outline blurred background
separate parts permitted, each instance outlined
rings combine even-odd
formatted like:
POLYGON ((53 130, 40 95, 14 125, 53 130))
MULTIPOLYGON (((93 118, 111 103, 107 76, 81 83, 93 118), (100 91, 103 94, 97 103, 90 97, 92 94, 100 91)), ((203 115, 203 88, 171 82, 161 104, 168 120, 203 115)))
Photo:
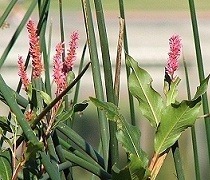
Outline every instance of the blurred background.
MULTIPOLYGON (((191 25, 188 1, 170 0, 125 0, 126 22, 128 37, 129 53, 134 59, 138 61, 140 66, 147 70, 151 75, 153 79, 153 87, 162 94, 164 71, 164 67, 167 61, 169 48, 168 39, 174 34, 181 35, 183 47, 182 55, 180 59, 180 67, 176 74, 182 79, 179 88, 179 99, 187 98, 185 84, 184 69, 182 63, 183 58, 186 60, 189 71, 192 94, 194 93, 198 84, 198 77, 192 30, 191 25)), ((86 36, 81 5, 79 0, 63 0, 64 6, 64 23, 66 44, 67 44, 73 31, 78 31, 80 35, 79 46, 77 53, 77 60, 73 71, 77 74, 79 62, 86 39, 86 36)), ((5 81, 14 89, 16 89, 19 78, 17 74, 17 56, 21 55, 26 58, 28 51, 28 35, 25 27, 10 52, 3 67, 0 71, 5 81)), ((196 6, 202 52, 205 69, 205 74, 208 75, 210 71, 210 55, 209 51, 210 47, 210 3, 206 0, 195 0, 196 6)), ((113 63, 113 73, 114 73, 117 45, 119 26, 119 12, 118 1, 110 0, 104 0, 103 2, 111 59, 113 63)), ((97 125, 98 121, 94 107, 91 103, 82 115, 78 115, 74 128, 89 142, 97 148, 99 133, 97 125)), ((7 27, 0 29, 0 56, 2 55, 7 45, 24 15, 31 1, 27 0, 21 0, 15 7, 7 20, 7 27)), ((182 136, 180 140, 180 147, 186 179, 195 179, 194 170, 191 137, 189 128, 182 136)), ((205 130, 203 119, 199 119, 195 124, 197 133, 202 180, 210 178, 208 163, 205 130)), ((147 121, 145 121, 138 109, 138 105, 136 102, 136 115, 142 134, 141 140, 142 148, 152 156, 153 151, 153 129, 151 129, 147 121)), ((53 0, 49 18, 52 24, 52 33, 51 56, 55 53, 55 45, 60 42, 58 1, 53 0)), ((130 121, 129 117, 127 91, 126 75, 123 55, 123 62, 121 77, 120 108, 125 117, 130 121)), ((94 96, 94 91, 90 69, 81 80, 81 87, 79 101, 87 100, 90 96, 94 96)), ((177 179, 171 154, 169 154, 166 161, 157 179, 177 179)), ((9 2, 9 0, 0 0, 0 17, 9 2)), ((0 115, 7 115, 8 110, 1 102, 0 107, 0 115)), ((38 23, 38 15, 35 11, 30 18, 38 23)), ((83 174, 77 179, 86 179, 83 174)), ((86 62, 90 60, 87 52, 86 57, 86 62)), ((86 172, 78 170, 78 174, 84 173, 86 172)), ((46 34, 47 42, 50 34, 46 34)), ((96 24, 95 17, 93 10, 93 16, 96 24)), ((94 30, 97 32, 97 25, 94 30)), ((99 52, 99 59, 101 57, 99 52)))

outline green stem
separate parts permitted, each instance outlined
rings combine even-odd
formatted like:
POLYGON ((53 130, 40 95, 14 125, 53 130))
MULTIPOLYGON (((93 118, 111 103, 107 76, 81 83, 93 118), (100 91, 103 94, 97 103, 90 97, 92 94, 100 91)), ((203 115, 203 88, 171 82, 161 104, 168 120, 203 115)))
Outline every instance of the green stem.
POLYGON ((28 140, 32 142, 32 144, 38 144, 39 142, 37 138, 31 128, 29 124, 26 120, 24 115, 18 105, 15 99, 14 95, 10 89, 6 84, 1 75, 0 76, 0 91, 2 94, 2 95, 7 103, 11 110, 16 116, 17 120, 20 125, 22 129, 24 134, 28 140))
POLYGON ((100 165, 95 161, 91 158, 83 153, 82 153, 73 147, 67 142, 64 140, 60 138, 59 139, 60 144, 64 147, 64 149, 68 150, 68 151, 73 153, 77 156, 92 164, 94 164, 99 167, 100 165))
POLYGON ((84 74, 88 68, 90 64, 89 62, 84 68, 82 72, 78 75, 66 89, 62 92, 47 106, 36 118, 33 122, 32 127, 33 128, 35 128, 36 124, 52 109, 58 101, 59 101, 67 94, 69 90, 73 88, 73 87, 81 78, 84 74))
POLYGON ((43 164, 46 170, 49 175, 50 179, 55 180, 60 180, 60 175, 58 169, 58 167, 51 163, 51 161, 49 155, 48 155, 44 152, 40 152, 41 157, 41 161, 43 164))
MULTIPOLYGON (((123 20, 124 18, 124 45, 125 53, 129 53, 128 45, 127 34, 126 26, 125 17, 124 4, 123 0, 119 0, 120 16, 123 20)), ((134 101, 133 97, 129 91, 128 89, 129 102, 130 108, 130 110, 131 124, 135 126, 136 124, 135 109, 134 105, 134 101)), ((126 65, 127 81, 128 83, 128 78, 130 74, 130 68, 126 65)))
POLYGON ((88 162, 78 157, 72 153, 69 152, 65 150, 63 150, 66 157, 66 159, 67 159, 72 162, 89 171, 90 172, 91 172, 99 177, 99 178, 104 179, 111 179, 111 175, 106 172, 105 170, 100 167, 95 166, 95 165, 88 162))
MULTIPOLYGON (((199 76, 200 83, 205 77, 204 76, 204 70, 202 56, 200 44, 199 34, 197 22, 196 13, 195 9, 194 0, 189 0, 189 4, 191 17, 193 33, 195 46, 196 53, 197 59, 197 64, 199 76)), ((209 165, 210 163, 210 117, 205 117, 205 124, 207 140, 208 151, 209 165)), ((203 110, 204 114, 209 114, 209 110, 208 99, 207 93, 206 93, 202 96, 202 100, 203 110)))
MULTIPOLYGON (((95 5, 97 22, 98 26, 100 40, 102 56, 104 71, 106 93, 107 97, 107 101, 116 104, 115 101, 115 95, 113 87, 113 83, 112 68, 110 58, 108 40, 106 31, 106 27, 104 17, 103 9, 102 5, 101 0, 94 0, 95 5)), ((118 148, 118 144, 116 136, 116 132, 117 128, 116 123, 112 121, 109 121, 110 140, 109 147, 110 156, 109 161, 109 169, 116 163, 118 162, 118 155, 119 157, 118 148)))
MULTIPOLYGON (((191 127, 191 135, 193 148, 194 160, 195 166, 195 170, 196 180, 200 180, 201 179, 200 172, 199 160, 198 153, 197 141, 196 136, 195 127, 193 127, 195 126, 191 127)), ((190 88, 189 75, 186 62, 183 58, 183 62, 185 71, 186 82, 187 90, 188 100, 191 100, 191 92, 190 88)))
POLYGON ((57 127, 58 131, 59 131, 66 136, 72 141, 86 153, 95 161, 102 167, 104 167, 104 161, 102 157, 94 150, 90 144, 89 144, 80 136, 74 131, 66 125, 63 123, 59 123, 61 124, 57 127))
POLYGON ((177 179, 181 180, 185 180, 184 173, 182 166, 182 162, 180 154, 178 141, 176 141, 176 142, 172 147, 172 152, 174 160, 176 172, 177 174, 177 179))
POLYGON ((22 20, 12 37, 6 48, 1 57, 0 62, 0 69, 4 63, 4 61, 5 61, 8 54, 12 48, 15 43, 17 39, 17 38, 25 25, 27 21, 34 9, 37 3, 37 0, 33 0, 25 15, 22 20))
MULTIPOLYGON (((96 98, 100 100, 100 101, 104 101, 104 96, 102 83, 101 78, 101 74, 99 61, 98 56, 97 47, 94 29, 90 4, 89 0, 81 0, 82 2, 83 11, 85 24, 86 28, 87 39, 89 48, 90 59, 92 64, 92 69, 94 86, 95 90, 96 98)), ((103 155, 105 162, 105 166, 106 168, 108 163, 109 143, 109 137, 110 139, 109 130, 109 125, 104 112, 98 109, 98 114, 100 129, 102 145, 102 149, 103 155)))
POLYGON ((0 20, 0 28, 2 26, 9 14, 12 10, 14 6, 17 2, 19 0, 14 0, 10 1, 10 2, 3 14, 1 15, 0 20))

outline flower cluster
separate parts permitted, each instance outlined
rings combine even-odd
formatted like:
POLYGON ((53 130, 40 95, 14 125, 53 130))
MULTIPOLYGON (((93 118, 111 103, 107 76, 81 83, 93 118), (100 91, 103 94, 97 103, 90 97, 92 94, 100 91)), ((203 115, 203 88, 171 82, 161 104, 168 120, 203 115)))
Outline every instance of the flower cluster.
MULTIPOLYGON (((62 59, 62 54, 64 50, 63 45, 65 44, 61 43, 58 43, 56 47, 56 53, 53 58, 53 79, 57 87, 55 94, 58 95, 66 88, 67 84, 67 76, 69 71, 73 71, 72 70, 76 56, 76 50, 78 47, 78 42, 79 36, 78 32, 74 31, 70 37, 69 48, 67 51, 67 55, 63 62, 62 59)), ((41 61, 41 50, 40 46, 39 37, 37 34, 37 30, 35 24, 31 19, 27 24, 27 28, 29 35, 29 40, 30 50, 29 48, 30 55, 32 59, 32 78, 37 78, 41 77, 41 74, 43 70, 43 65, 41 61)), ((18 66, 19 70, 18 75, 19 75, 24 86, 24 88, 27 92, 30 83, 29 78, 27 76, 22 56, 18 56, 18 66)))
POLYGON ((61 92, 66 88, 66 77, 63 71, 63 63, 62 59, 63 47, 62 48, 63 44, 62 43, 58 43, 56 47, 56 53, 53 58, 53 76, 54 82, 55 82, 57 86, 56 95, 57 95, 61 92))
POLYGON ((27 24, 27 28, 29 35, 29 43, 30 47, 29 52, 30 50, 30 55, 32 58, 32 76, 33 78, 37 78, 41 77, 41 74, 43 70, 43 66, 41 60, 41 54, 40 47, 39 36, 37 34, 37 30, 35 24, 32 20, 28 20, 30 21, 27 24))
POLYGON ((179 66, 178 59, 180 56, 182 44, 181 45, 181 40, 180 36, 176 35, 173 35, 169 40, 170 50, 168 54, 169 56, 166 68, 166 72, 167 72, 169 76, 170 74, 171 79, 173 79, 174 72, 178 69, 179 66))
POLYGON ((79 36, 78 32, 73 32, 71 36, 71 41, 69 43, 69 49, 66 51, 68 51, 67 56, 65 59, 63 69, 63 71, 65 74, 72 70, 74 63, 74 62, 76 59, 76 50, 78 47, 78 42, 79 36))
POLYGON ((23 58, 22 56, 18 56, 18 69, 19 67, 18 75, 19 75, 23 85, 24 85, 25 92, 26 91, 27 91, 31 82, 30 81, 28 77, 27 78, 27 74, 25 70, 25 66, 24 63, 23 58))
POLYGON ((63 52, 63 45, 64 44, 60 43, 56 46, 56 53, 53 59, 54 59, 53 64, 53 77, 55 82, 57 86, 56 95, 57 95, 63 91, 66 88, 67 84, 67 75, 70 70, 71 72, 76 58, 76 49, 78 48, 77 44, 78 44, 79 35, 78 32, 73 32, 71 36, 71 39, 69 43, 69 49, 66 51, 68 51, 67 56, 64 61, 62 63, 61 56, 63 52))

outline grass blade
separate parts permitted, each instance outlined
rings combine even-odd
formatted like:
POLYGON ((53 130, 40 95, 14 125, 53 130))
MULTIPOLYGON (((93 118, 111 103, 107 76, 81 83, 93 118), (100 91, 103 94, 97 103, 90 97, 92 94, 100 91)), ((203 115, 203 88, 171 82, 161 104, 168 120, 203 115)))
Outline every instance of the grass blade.
MULTIPOLYGON (((104 101, 104 96, 102 83, 101 78, 100 66, 98 57, 96 40, 95 35, 92 17, 91 9, 89 0, 82 0, 82 4, 86 29, 88 45, 89 47, 90 58, 92 65, 92 69, 93 77, 95 92, 97 99, 104 101)), ((105 163, 105 167, 107 167, 108 162, 109 144, 109 140, 110 136, 109 133, 109 125, 104 113, 100 110, 98 108, 98 116, 100 124, 102 146, 102 150, 105 163)))
POLYGON ((0 62, 0 68, 1 68, 5 61, 7 56, 15 43, 19 35, 26 23, 34 9, 37 3, 37 0, 33 0, 25 15, 22 20, 12 37, 6 48, 1 57, 0 62))
MULTIPOLYGON (((204 75, 204 69, 202 56, 200 43, 198 27, 197 22, 196 13, 195 9, 194 0, 189 0, 189 4, 191 17, 193 33, 195 46, 196 53, 197 59, 197 63, 199 78, 200 82, 205 78, 204 75)), ((205 124, 207 140, 208 151, 209 165, 210 163, 210 117, 205 117, 205 124)), ((207 93, 206 93, 202 96, 202 100, 203 110, 204 114, 209 114, 209 110, 208 99, 207 93)))

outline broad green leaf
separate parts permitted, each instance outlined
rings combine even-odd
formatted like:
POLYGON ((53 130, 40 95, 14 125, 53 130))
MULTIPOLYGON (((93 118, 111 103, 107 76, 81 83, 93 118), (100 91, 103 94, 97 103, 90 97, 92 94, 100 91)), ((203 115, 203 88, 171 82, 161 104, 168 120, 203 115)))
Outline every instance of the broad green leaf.
POLYGON ((132 71, 129 77, 129 89, 131 93, 134 97, 136 97, 139 102, 140 109, 142 113, 150 122, 153 127, 157 127, 160 121, 161 117, 161 112, 163 108, 164 107, 162 98, 159 93, 156 92, 152 87, 151 82, 152 84, 152 79, 148 72, 138 66, 138 64, 133 58, 128 55, 126 57, 126 61, 127 65, 131 68, 132 71))
POLYGON ((198 98, 198 97, 202 95, 207 91, 208 83, 210 76, 210 74, 207 78, 202 81, 200 85, 197 89, 197 91, 193 99, 194 100, 198 98))
POLYGON ((9 149, 5 150, 7 151, 0 151, 0 179, 5 180, 11 180, 12 174, 12 165, 11 167, 12 161, 12 157, 11 153, 9 149))
POLYGON ((169 104, 174 103, 176 102, 176 98, 178 94, 178 92, 177 87, 179 83, 181 80, 178 76, 175 80, 176 81, 171 81, 170 88, 170 89, 166 91, 166 106, 171 105, 169 104))
POLYGON ((141 180, 146 179, 146 169, 142 167, 141 161, 137 156, 132 154, 130 158, 129 170, 130 170, 131 175, 131 179, 134 180, 141 180))
POLYGON ((119 112, 119 109, 113 104, 109 102, 103 102, 91 97, 90 96, 90 100, 99 108, 103 110, 105 110, 107 118, 117 123, 117 138, 120 142, 124 148, 129 154, 131 157, 131 154, 133 154, 137 156, 141 162, 142 167, 144 168, 147 166, 148 162, 148 160, 146 154, 140 147, 140 133, 139 129, 135 126, 130 125, 119 112))
POLYGON ((174 144, 178 139, 183 131, 187 129, 189 127, 193 126, 195 121, 198 116, 200 108, 201 102, 201 98, 196 99, 198 100, 190 101, 182 101, 181 103, 177 104, 172 104, 168 106, 163 110, 161 122, 157 130, 155 137, 155 152, 159 154, 161 153, 174 144))

